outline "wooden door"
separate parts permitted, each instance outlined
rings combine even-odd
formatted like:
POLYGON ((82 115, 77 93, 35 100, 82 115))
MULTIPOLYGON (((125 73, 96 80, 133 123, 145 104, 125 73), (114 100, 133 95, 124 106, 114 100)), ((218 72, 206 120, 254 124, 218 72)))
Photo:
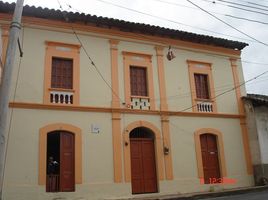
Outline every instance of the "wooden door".
POLYGON ((215 183, 220 180, 221 174, 220 176, 219 160, 218 156, 217 139, 215 135, 211 134, 202 134, 200 137, 202 154, 202 158, 204 175, 204 180, 206 184, 211 183, 215 183))
POLYGON ((75 185, 74 178, 75 177, 74 170, 74 135, 70 133, 66 132, 61 132, 60 137, 60 191, 64 192, 73 191, 75 190, 75 185))
POLYGON ((150 193, 157 192, 157 182, 156 171, 155 160, 154 141, 153 139, 143 138, 131 138, 130 140, 131 162, 131 174, 132 192, 133 194, 146 193, 150 193))

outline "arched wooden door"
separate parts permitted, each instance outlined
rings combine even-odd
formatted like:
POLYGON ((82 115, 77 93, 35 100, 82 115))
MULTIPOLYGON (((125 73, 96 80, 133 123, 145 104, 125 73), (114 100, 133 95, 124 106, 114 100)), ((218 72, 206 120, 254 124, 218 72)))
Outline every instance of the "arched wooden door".
POLYGON ((130 134, 130 140, 131 162, 131 174, 132 192, 133 194, 148 193, 152 193, 157 192, 157 178, 156 171, 155 154, 154 139, 154 135, 144 128, 137 128, 132 130, 130 134))
POLYGON ((212 134, 202 134, 201 136, 200 134, 200 139, 202 155, 202 159, 204 175, 204 182, 207 184, 212 183, 216 183, 220 180, 221 176, 219 164, 218 150, 217 143, 217 136, 216 136, 212 134))
MULTIPOLYGON (((74 136, 72 133, 64 131, 55 131, 48 134, 47 139, 47 162, 52 157, 57 164, 54 170, 54 166, 52 170, 47 170, 47 177, 46 192, 70 192, 75 190, 75 184, 74 161, 74 136)), ((49 167, 49 163, 47 163, 47 169, 52 169, 49 167)))

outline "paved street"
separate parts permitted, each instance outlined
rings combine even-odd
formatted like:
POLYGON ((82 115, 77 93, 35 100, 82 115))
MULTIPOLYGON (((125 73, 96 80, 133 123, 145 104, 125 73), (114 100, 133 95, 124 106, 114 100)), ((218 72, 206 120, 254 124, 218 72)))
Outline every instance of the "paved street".
POLYGON ((211 198, 207 198, 207 200, 268 200, 268 191, 263 191, 259 192, 250 193, 246 194, 236 195, 221 197, 211 198))

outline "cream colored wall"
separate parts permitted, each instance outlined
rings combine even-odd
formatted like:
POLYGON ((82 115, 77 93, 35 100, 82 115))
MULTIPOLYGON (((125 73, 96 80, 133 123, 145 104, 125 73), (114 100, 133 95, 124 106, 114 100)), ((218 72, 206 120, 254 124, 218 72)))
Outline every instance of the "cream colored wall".
POLYGON ((111 114, 78 112, 74 112, 68 113, 64 111, 31 110, 16 109, 13 114, 11 129, 8 147, 8 155, 6 168, 5 181, 6 186, 19 185, 23 187, 24 185, 35 186, 38 184, 38 162, 39 156, 38 152, 39 146, 39 129, 47 125, 57 123, 64 123, 73 125, 82 129, 82 166, 83 170, 82 175, 84 184, 88 184, 113 183, 113 160, 112 145, 111 122, 111 114), (101 129, 100 133, 98 134, 91 133, 91 124, 97 124, 101 129))
MULTIPOLYGON (((83 185, 77 185, 75 193, 64 194, 60 193, 57 197, 85 197, 90 194, 90 199, 96 199, 113 196, 131 196, 131 187, 130 183, 114 184, 112 132, 112 119, 111 113, 102 113, 67 111, 24 109, 14 109, 9 145, 4 189, 7 199, 15 199, 13 190, 24 192, 26 197, 37 195, 42 199, 48 199, 53 195, 45 193, 45 186, 38 186, 38 157, 39 129, 49 124, 58 123, 67 123, 82 128, 82 147, 83 185), (91 124, 98 124, 101 128, 101 134, 92 134, 90 128, 91 124), (18 163, 24 167, 19 168, 18 163)), ((197 176, 197 170, 194 140, 194 131, 201 128, 214 128, 220 131, 223 135, 227 173, 229 178, 235 178, 239 180, 239 184, 225 187, 235 187, 250 186, 252 177, 247 175, 239 119, 206 118, 202 117, 172 117, 170 119, 171 150, 173 161, 174 181, 163 181, 159 183, 160 193, 202 191, 208 190, 209 186, 200 186, 197 176)), ((167 48, 164 49, 164 65, 167 90, 168 104, 170 110, 178 111, 191 106, 191 100, 187 59, 212 63, 212 72, 216 90, 224 85, 228 85, 227 89, 234 86, 229 58, 216 56, 205 53, 199 53, 173 48, 176 58, 168 62, 166 58, 167 48)), ((68 43, 79 44, 73 34, 25 28, 24 47, 24 56, 21 61, 21 69, 16 96, 16 102, 43 103, 43 90, 45 47, 46 40, 68 43)), ((89 106, 109 107, 111 103, 111 91, 94 69, 81 48, 80 55, 80 105, 89 106)), ((132 42, 120 41, 118 45, 119 79, 119 96, 124 101, 124 71, 122 51, 137 52, 153 55, 152 60, 155 102, 158 110, 160 105, 159 97, 158 74, 154 45, 144 44, 132 42)), ((111 84, 110 47, 108 38, 79 35, 89 54, 109 84, 111 84)), ((151 115, 121 114, 121 134, 124 128, 135 121, 143 120, 151 123, 161 131, 161 116, 151 115)), ((219 113, 238 114, 235 92, 231 92, 216 100, 219 113)), ((14 75, 13 86, 15 85, 16 69, 14 75)), ((16 61, 18 67, 18 57, 16 61)), ((242 77, 240 67, 240 76, 242 77)))
MULTIPOLYGON (((45 41, 54 41, 75 44, 79 44, 79 43, 73 34, 63 33, 29 28, 25 28, 24 33, 24 55, 21 61, 21 68, 16 95, 16 101, 20 102, 41 103, 43 102, 44 69, 46 48, 45 41)), ((91 64, 84 51, 81 48, 80 53, 80 105, 95 106, 111 106, 111 90, 105 83, 97 73, 95 68, 91 64)), ((101 39, 96 37, 80 36, 79 37, 88 53, 91 57, 101 73, 109 84, 111 83, 110 49, 109 43, 108 39, 101 39)), ((17 71, 15 69, 13 79, 14 77, 13 84, 14 87, 17 75, 17 71)), ((19 60, 17 53, 16 66, 18 66, 19 60)))
MULTIPOLYGON (((5 178, 4 191, 4 195, 10 199, 17 199, 19 193, 21 199, 26 199, 32 196, 38 197, 40 199, 46 199, 58 197, 74 199, 80 197, 93 199, 123 197, 131 197, 131 184, 123 182, 118 184, 113 183, 113 164, 112 127, 111 114, 107 113, 98 113, 58 111, 48 110, 20 109, 14 109, 8 149, 8 153, 5 178), (53 194, 45 192, 45 186, 38 186, 38 159, 39 129, 43 126, 54 123, 63 123, 70 124, 82 129, 82 184, 76 184, 76 192, 72 193, 63 193, 53 194), (91 124, 97 124, 101 129, 100 134, 92 134, 90 128, 91 124), (17 193, 13 192, 16 189, 17 193)), ((209 191, 211 185, 200 185, 197 173, 197 168, 194 139, 194 133, 197 129, 204 128, 213 128, 218 130, 222 133, 225 153, 227 172, 228 178, 236 179, 238 183, 234 185, 223 185, 219 187, 228 188, 243 187, 252 185, 252 177, 247 175, 243 150, 240 128, 238 119, 229 119, 190 117, 184 117, 172 116, 170 120, 171 150, 173 162, 174 181, 160 181, 159 186, 160 194, 180 193, 202 191, 209 191)), ((131 123, 139 120, 150 122, 161 131, 161 121, 159 116, 127 114, 121 115, 121 133, 131 123)))
POLYGON ((190 179, 195 177, 198 178, 197 171, 197 165, 195 149, 194 136, 195 131, 201 128, 212 128, 216 129, 222 133, 223 139, 227 172, 228 178, 232 178, 236 179, 247 175, 246 165, 240 163, 245 163, 245 160, 243 147, 240 126, 240 121, 237 119, 227 119, 199 118, 172 117, 170 120, 171 136, 172 150, 174 170, 174 175, 175 179, 190 179))
MULTIPOLYGON (((191 51, 178 49, 174 46, 173 51, 176 56, 176 58, 170 61, 164 58, 165 74, 166 79, 167 95, 168 103, 170 110, 174 110, 179 111, 192 106, 190 86, 187 60, 206 62, 212 64, 212 74, 214 82, 215 91, 216 95, 221 93, 234 87, 231 65, 228 57, 221 56, 204 53, 199 53, 191 51)), ((219 113, 228 113, 237 114, 238 112, 235 92, 233 91, 215 99, 219 113)), ((167 47, 164 51, 167 52, 167 47)), ((190 109, 186 111, 192 111, 190 109)))
MULTIPOLYGON (((176 56, 172 61, 168 61, 165 56, 167 52, 167 48, 164 49, 164 65, 168 105, 171 111, 178 111, 192 106, 187 60, 192 60, 212 63, 212 72, 216 95, 234 87, 229 57, 179 49, 174 46, 173 50, 176 56)), ((24 56, 21 61, 21 69, 16 96, 16 101, 23 102, 43 103, 43 97, 44 61, 45 57, 45 41, 48 40, 67 43, 80 44, 72 33, 66 33, 29 28, 25 28, 24 33, 24 56)), ((95 68, 91 64, 84 51, 81 48, 80 53, 80 105, 87 106, 109 107, 111 104, 111 90, 97 73, 95 68)), ((124 74, 123 57, 122 52, 124 51, 144 53, 153 55, 152 60, 154 89, 156 109, 159 109, 160 101, 158 79, 158 72, 156 58, 155 45, 143 44, 143 43, 120 41, 118 45, 119 90, 119 96, 124 101, 124 74)), ((110 45, 108 38, 104 38, 85 35, 78 35, 88 53, 95 63, 109 85, 111 85, 110 45)), ((238 112, 235 92, 232 91, 216 99, 218 112, 225 113, 237 114, 238 112)), ((239 67, 239 75, 241 80, 244 80, 240 64, 239 67)), ((14 75, 14 83, 15 85, 16 69, 14 75)), ((242 94, 244 94, 244 88, 242 88, 242 94)), ((18 64, 19 58, 16 59, 18 64)))

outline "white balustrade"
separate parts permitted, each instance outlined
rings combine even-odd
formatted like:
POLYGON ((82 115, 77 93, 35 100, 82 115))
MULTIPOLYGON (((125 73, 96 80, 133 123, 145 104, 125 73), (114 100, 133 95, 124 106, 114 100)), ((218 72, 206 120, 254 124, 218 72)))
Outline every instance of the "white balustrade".
POLYGON ((150 102, 148 98, 147 98, 131 97, 131 109, 147 110, 150 110, 150 102))
POLYGON ((212 102, 206 102, 198 101, 197 104, 197 110, 200 112, 213 112, 213 106, 212 102))
POLYGON ((73 92, 61 91, 50 91, 50 102, 56 104, 73 104, 73 94, 74 94, 73 92))

